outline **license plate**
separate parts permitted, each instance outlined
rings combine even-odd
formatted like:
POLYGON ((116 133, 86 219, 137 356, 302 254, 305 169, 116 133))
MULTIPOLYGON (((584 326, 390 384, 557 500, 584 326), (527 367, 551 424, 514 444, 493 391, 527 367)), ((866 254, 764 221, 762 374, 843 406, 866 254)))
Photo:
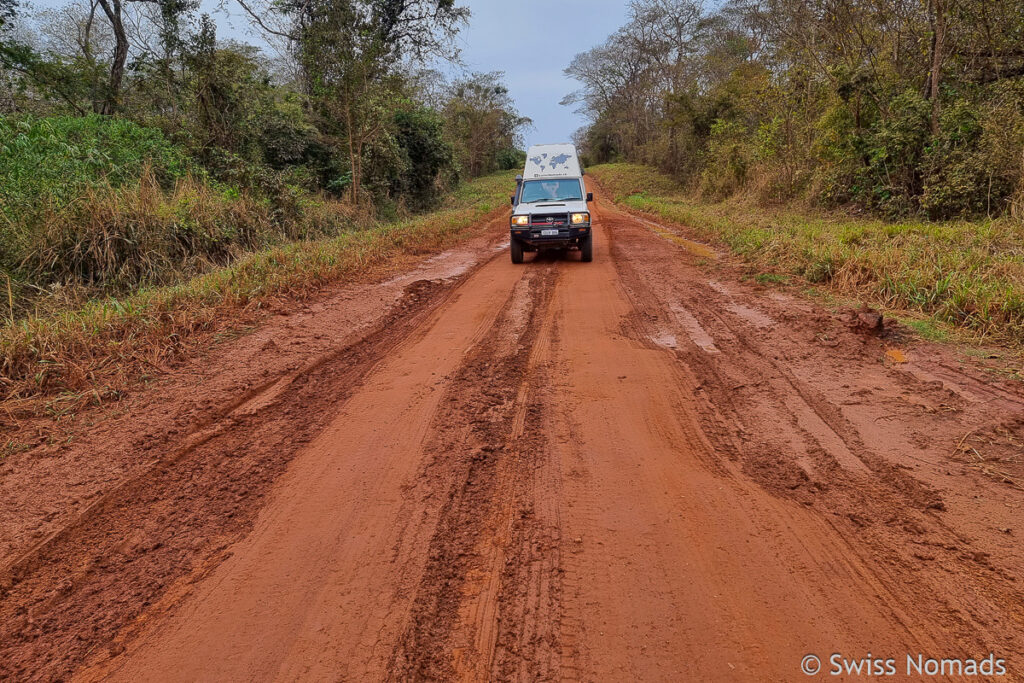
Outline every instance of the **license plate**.
POLYGON ((541 236, 557 236, 559 233, 559 229, 541 229, 541 236))

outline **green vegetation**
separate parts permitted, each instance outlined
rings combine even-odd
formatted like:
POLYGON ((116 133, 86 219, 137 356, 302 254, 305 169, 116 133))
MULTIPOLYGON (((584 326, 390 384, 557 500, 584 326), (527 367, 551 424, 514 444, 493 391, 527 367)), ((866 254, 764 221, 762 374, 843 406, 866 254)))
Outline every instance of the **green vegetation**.
POLYGON ((254 46, 218 39, 212 19, 199 13, 197 0, 152 3, 141 0, 76 1, 35 12, 13 0, 0 0, 0 289, 0 316, 9 320, 58 313, 100 296, 126 297, 138 288, 173 285, 275 246, 339 235, 378 221, 396 221, 436 209, 461 182, 506 168, 520 159, 520 132, 529 121, 516 113, 500 73, 462 75, 450 81, 422 67, 428 57, 453 59, 452 41, 469 12, 453 2, 349 0, 270 5, 250 15, 257 30, 287 46, 270 57, 254 46))
POLYGON ((0 118, 0 207, 7 225, 11 226, 24 221, 26 209, 31 216, 44 203, 62 207, 81 196, 87 189, 116 188, 137 182, 146 169, 166 183, 184 177, 189 169, 189 161, 183 150, 167 140, 160 130, 142 127, 129 121, 98 116, 41 118, 29 116, 0 118))
POLYGON ((790 278, 788 276, 772 273, 760 273, 754 276, 755 281, 761 284, 788 284, 790 278))
POLYGON ((608 164, 587 169, 616 200, 635 210, 650 213, 682 226, 697 239, 727 247, 768 280, 783 276, 796 276, 840 294, 856 297, 886 308, 925 313, 937 320, 987 335, 1024 341, 1024 234, 1019 223, 1007 218, 993 220, 930 222, 916 220, 895 222, 830 215, 810 215, 790 209, 766 209, 748 201, 703 202, 654 169, 631 164, 608 164))
POLYGON ((928 340, 938 342, 946 342, 950 340, 950 336, 945 327, 937 326, 934 321, 927 319, 918 319, 903 317, 899 317, 900 322, 908 326, 917 334, 921 337, 928 340))
POLYGON ((815 206, 844 207, 889 218, 925 217, 934 220, 1024 214, 1024 0, 946 0, 875 2, 856 0, 728 0, 717 4, 692 0, 632 0, 628 22, 603 44, 577 56, 565 71, 582 84, 564 103, 578 105, 591 123, 577 135, 590 163, 623 161, 657 166, 708 201, 743 194, 765 205, 807 201, 815 206))
MULTIPOLYGON (((450 80, 424 65, 457 58, 456 37, 470 13, 452 0, 316 0, 300 3, 239 4, 258 33, 277 47, 271 55, 254 46, 218 39, 216 25, 195 0, 148 2, 144 0, 73 0, 37 11, 17 0, 0 0, 0 117, 16 116, 6 127, 18 129, 26 115, 63 118, 49 126, 33 122, 28 141, 39 154, 53 153, 75 159, 75 172, 89 161, 118 163, 114 142, 123 134, 128 162, 148 144, 176 143, 196 169, 201 167, 213 179, 259 199, 286 202, 296 189, 346 198, 354 207, 382 209, 393 214, 430 209, 462 178, 476 177, 504 167, 520 153, 520 133, 529 120, 516 113, 500 73, 468 74, 450 80), (143 128, 97 126, 88 114, 122 118, 143 128), (81 152, 103 147, 102 155, 89 159, 60 145, 78 148, 77 133, 83 133, 81 152)), ((31 160, 14 148, 21 164, 31 160)), ((131 176, 131 163, 122 173, 131 176)))
POLYGON ((424 216, 347 231, 335 237, 286 244, 244 256, 228 267, 218 269, 174 286, 145 288, 126 296, 97 299, 80 308, 43 316, 30 316, 0 327, 0 399, 33 399, 41 395, 67 394, 74 397, 87 389, 93 397, 116 390, 143 365, 150 366, 187 348, 190 337, 205 331, 228 328, 239 309, 253 310, 272 298, 284 296, 301 297, 312 293, 325 283, 356 277, 401 255, 423 253, 442 249, 462 238, 487 215, 503 204, 511 179, 504 173, 481 178, 463 185, 439 211, 424 216))
POLYGON ((336 234, 353 226, 353 211, 344 205, 294 188, 288 202, 272 200, 209 180, 204 169, 191 161, 183 149, 167 140, 161 131, 110 117, 95 115, 84 117, 10 117, 0 120, 0 262, 6 277, 5 318, 14 319, 33 309, 55 310, 101 294, 125 294, 140 286, 167 284, 237 259, 243 254, 279 242, 336 234))
POLYGON ((85 391, 97 399, 138 375, 139 369, 186 349, 199 332, 234 333, 240 311, 254 311, 272 297, 309 295, 324 283, 358 276, 399 256, 444 248, 463 236, 507 196, 511 182, 507 175, 487 175, 522 163, 520 133, 529 120, 516 113, 500 73, 466 74, 450 80, 423 65, 456 59, 455 39, 469 12, 451 0, 317 0, 301 3, 239 4, 267 44, 279 45, 275 55, 242 43, 218 39, 215 24, 195 0, 72 0, 36 11, 17 0, 0 0, 0 398, 8 411, 34 410, 40 397, 76 402, 85 391))

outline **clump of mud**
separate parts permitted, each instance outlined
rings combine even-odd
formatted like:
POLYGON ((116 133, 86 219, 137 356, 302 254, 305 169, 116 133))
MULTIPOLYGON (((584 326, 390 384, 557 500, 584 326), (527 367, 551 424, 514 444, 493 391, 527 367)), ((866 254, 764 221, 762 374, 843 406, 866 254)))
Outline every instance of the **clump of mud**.
POLYGON ((849 309, 842 314, 841 318, 850 329, 867 335, 876 336, 881 336, 886 330, 885 320, 882 313, 871 308, 865 304, 859 309, 849 309))

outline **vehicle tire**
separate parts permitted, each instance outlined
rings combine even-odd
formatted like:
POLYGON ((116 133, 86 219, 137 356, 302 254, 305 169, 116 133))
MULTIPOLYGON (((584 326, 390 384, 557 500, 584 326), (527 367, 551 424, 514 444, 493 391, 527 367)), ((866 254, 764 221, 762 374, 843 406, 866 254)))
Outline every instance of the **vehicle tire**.
POLYGON ((593 235, 591 234, 580 241, 579 245, 582 262, 592 262, 593 258, 593 235))
POLYGON ((524 260, 523 251, 523 245, 515 239, 512 239, 510 243, 510 248, 511 260, 513 264, 522 264, 524 260))

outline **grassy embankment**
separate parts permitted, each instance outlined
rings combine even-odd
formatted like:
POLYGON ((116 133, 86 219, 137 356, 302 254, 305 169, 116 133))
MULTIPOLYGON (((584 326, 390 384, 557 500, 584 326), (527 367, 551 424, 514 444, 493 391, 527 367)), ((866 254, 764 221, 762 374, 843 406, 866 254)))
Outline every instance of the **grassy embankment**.
POLYGON ((272 298, 307 296, 325 284, 359 276, 402 255, 431 252, 453 245, 499 205, 510 188, 507 173, 465 183, 434 213, 383 223, 342 204, 289 187, 293 200, 284 204, 209 181, 156 132, 120 122, 87 125, 49 120, 0 131, 0 295, 0 399, 9 417, 33 414, 44 404, 54 413, 89 397, 96 401, 115 394, 143 368, 153 366, 182 351, 197 332, 227 329, 240 310, 251 312, 272 298))
POLYGON ((693 199, 675 182, 651 168, 628 164, 608 164, 588 168, 614 200, 633 210, 648 213, 681 226, 696 239, 728 248, 748 265, 752 276, 763 282, 804 280, 838 296, 855 298, 894 312, 925 337, 942 338, 950 328, 969 333, 974 339, 1018 344, 1024 340, 1024 224, 1011 219, 941 222, 888 222, 757 206, 738 199, 712 204, 693 199))

